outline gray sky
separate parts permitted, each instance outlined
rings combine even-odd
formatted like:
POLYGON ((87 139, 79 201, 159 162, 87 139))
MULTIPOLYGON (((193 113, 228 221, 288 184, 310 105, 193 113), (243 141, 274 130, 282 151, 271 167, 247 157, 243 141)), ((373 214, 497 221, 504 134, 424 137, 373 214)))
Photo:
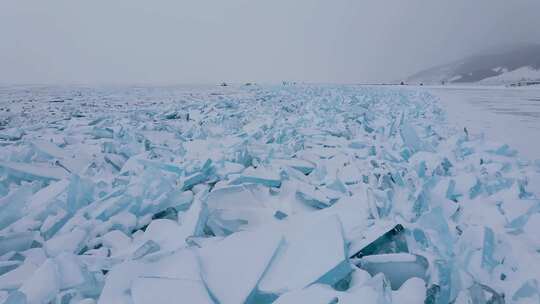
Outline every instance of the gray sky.
POLYGON ((491 46, 521 42, 540 42, 540 0, 534 0, 296 0, 155 0, 151 1, 137 0, 0 0, 0 83, 147 83, 151 84, 237 82, 253 81, 266 82, 289 80, 316 82, 367 82, 399 79, 424 68, 454 60, 491 46))

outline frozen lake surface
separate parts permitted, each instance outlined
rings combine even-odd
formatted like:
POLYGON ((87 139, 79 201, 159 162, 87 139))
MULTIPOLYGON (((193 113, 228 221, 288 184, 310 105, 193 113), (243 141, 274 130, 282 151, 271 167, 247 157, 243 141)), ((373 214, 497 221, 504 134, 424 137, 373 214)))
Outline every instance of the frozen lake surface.
POLYGON ((25 86, 0 88, 0 303, 124 304, 237 303, 536 303, 540 300, 540 162, 532 161, 538 153, 538 89, 393 87, 330 85, 252 85, 248 86, 93 87, 75 86, 59 87, 25 86))
POLYGON ((506 143, 518 149, 521 156, 528 159, 540 159, 540 87, 536 86, 517 88, 493 87, 432 87, 427 90, 439 97, 441 104, 447 112, 451 123, 468 128, 470 132, 477 133, 483 132, 490 139, 506 143))

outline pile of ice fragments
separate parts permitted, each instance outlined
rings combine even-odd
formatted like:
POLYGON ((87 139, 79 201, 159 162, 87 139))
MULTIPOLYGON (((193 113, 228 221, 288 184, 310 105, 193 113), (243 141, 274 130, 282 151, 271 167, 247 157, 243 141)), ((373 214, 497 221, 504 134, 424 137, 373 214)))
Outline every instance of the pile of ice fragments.
POLYGON ((540 303, 540 163, 520 160, 511 148, 448 126, 434 98, 426 93, 394 88, 340 86, 256 86, 209 88, 2 88, 0 98, 0 303, 118 304, 209 303, 540 303))

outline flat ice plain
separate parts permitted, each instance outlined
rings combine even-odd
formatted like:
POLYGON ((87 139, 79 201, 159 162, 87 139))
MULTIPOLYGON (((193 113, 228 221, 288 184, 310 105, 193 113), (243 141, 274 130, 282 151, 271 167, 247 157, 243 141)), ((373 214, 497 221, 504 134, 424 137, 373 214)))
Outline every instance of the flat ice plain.
POLYGON ((426 87, 429 92, 439 97, 441 105, 448 114, 448 120, 456 125, 465 126, 472 132, 477 134, 484 133, 489 139, 506 143, 517 149, 522 157, 530 159, 540 159, 540 86, 522 87, 515 87, 511 88, 499 86, 457 86, 451 87, 443 86, 441 87, 426 87))
POLYGON ((146 87, 57 87, 23 86, 0 87, 0 303, 18 304, 274 303, 539 303, 540 299, 540 171, 538 135, 540 95, 538 89, 308 85, 146 87))

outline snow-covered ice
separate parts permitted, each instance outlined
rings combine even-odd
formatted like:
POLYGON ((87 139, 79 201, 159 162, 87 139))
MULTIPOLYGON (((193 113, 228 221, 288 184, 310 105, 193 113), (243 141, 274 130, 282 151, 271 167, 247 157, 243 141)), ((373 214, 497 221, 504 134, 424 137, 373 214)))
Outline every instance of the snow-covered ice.
POLYGON ((441 87, 425 87, 424 89, 437 97, 449 120, 460 129, 467 128, 468 132, 478 135, 483 134, 490 141, 509 144, 514 149, 523 157, 532 160, 540 159, 540 140, 538 140, 540 131, 540 86, 534 86, 517 88, 511 88, 499 86, 445 86, 441 87))
POLYGON ((532 303, 540 302, 540 160, 537 89, 302 85, 284 85, 148 87, 0 87, 0 303, 122 304, 201 303, 532 303))

